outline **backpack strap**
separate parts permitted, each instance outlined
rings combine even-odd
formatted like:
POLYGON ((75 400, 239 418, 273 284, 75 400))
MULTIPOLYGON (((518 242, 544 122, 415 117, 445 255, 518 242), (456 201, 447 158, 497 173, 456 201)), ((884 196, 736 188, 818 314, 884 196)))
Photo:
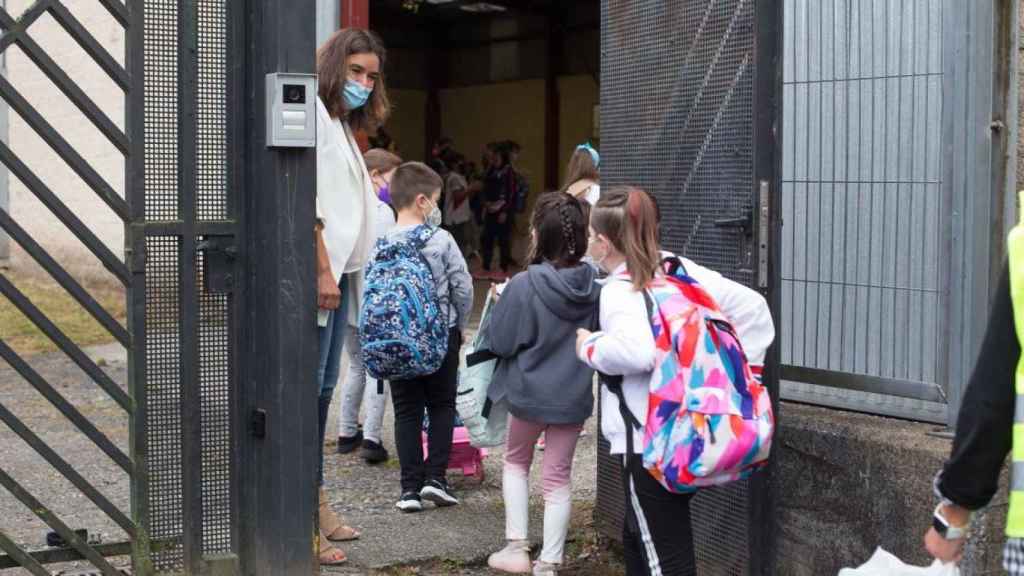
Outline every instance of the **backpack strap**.
POLYGON ((417 226, 407 234, 407 238, 418 250, 422 250, 425 245, 433 236, 436 232, 437 228, 429 226, 425 224, 422 224, 417 226))
MULTIPOLYGON (((633 443, 633 429, 641 430, 643 425, 640 421, 632 412, 629 408, 622 388, 623 376, 619 375, 612 376, 601 373, 600 378, 601 382, 616 396, 618 401, 620 414, 627 428, 626 433, 627 457, 634 454, 633 443)), ((649 318, 654 314, 654 303, 648 291, 644 290, 642 293, 644 298, 645 306, 649 318)))
POLYGON ((681 258, 676 255, 671 255, 662 259, 661 263, 663 271, 670 276, 676 276, 678 271, 681 269, 684 276, 689 276, 688 272, 681 258))
POLYGON ((478 350, 466 355, 466 363, 467 367, 471 367, 492 360, 500 359, 498 355, 491 351, 486 349, 478 350))

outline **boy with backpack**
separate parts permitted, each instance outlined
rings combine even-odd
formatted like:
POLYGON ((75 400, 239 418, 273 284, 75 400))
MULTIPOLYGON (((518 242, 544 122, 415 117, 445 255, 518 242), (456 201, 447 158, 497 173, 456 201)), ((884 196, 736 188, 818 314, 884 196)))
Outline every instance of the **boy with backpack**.
POLYGON ((440 227, 441 212, 438 206, 442 185, 440 176, 423 163, 409 161, 397 169, 390 183, 391 202, 398 214, 395 227, 378 242, 367 273, 360 327, 364 363, 371 376, 390 381, 395 418, 395 439, 401 470, 402 495, 395 507, 405 512, 417 512, 423 509, 422 499, 439 506, 450 506, 458 503, 448 486, 445 476, 452 442, 459 356, 463 330, 469 318, 473 302, 473 287, 466 263, 453 237, 440 227), (424 462, 421 438, 424 410, 429 415, 428 456, 424 462))

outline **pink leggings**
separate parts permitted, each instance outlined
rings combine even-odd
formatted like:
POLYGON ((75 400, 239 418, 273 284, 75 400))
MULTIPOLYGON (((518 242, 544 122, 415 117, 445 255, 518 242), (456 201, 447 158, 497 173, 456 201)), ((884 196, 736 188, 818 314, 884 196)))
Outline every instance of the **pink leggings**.
POLYGON ((510 414, 508 422, 507 439, 507 447, 505 457, 505 467, 514 471, 522 476, 528 476, 534 453, 536 443, 543 432, 545 436, 545 447, 542 473, 544 494, 546 499, 554 492, 570 485, 572 463, 576 446, 583 424, 549 425, 521 420, 510 414))

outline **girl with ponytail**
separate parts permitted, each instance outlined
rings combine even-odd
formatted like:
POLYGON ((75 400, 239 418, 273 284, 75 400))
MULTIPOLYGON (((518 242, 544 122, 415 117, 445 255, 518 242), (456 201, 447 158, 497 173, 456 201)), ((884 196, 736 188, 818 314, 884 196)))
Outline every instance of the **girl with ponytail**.
POLYGON ((577 361, 572 341, 578 329, 596 330, 599 293, 594 268, 581 262, 587 248, 587 222, 582 202, 567 194, 556 192, 541 195, 533 210, 530 267, 510 280, 482 327, 492 350, 499 358, 487 396, 493 403, 506 402, 510 412, 503 476, 507 547, 489 556, 490 567, 514 573, 555 574, 562 562, 571 509, 571 468, 577 440, 593 409, 592 370, 577 361), (543 433, 547 439, 543 460, 543 490, 545 503, 542 550, 538 561, 531 565, 528 539, 528 479, 536 442, 543 433))
MULTIPOLYGON (((579 330, 577 336, 577 355, 583 363, 605 375, 611 386, 619 386, 630 413, 643 419, 648 413, 649 385, 655 365, 656 348, 644 292, 655 277, 662 274, 661 259, 668 254, 660 251, 658 240, 659 211, 653 198, 635 186, 605 189, 591 213, 589 255, 593 262, 609 275, 600 297, 600 331, 579 330)), ((603 384, 601 431, 610 444, 610 453, 622 459, 626 517, 623 528, 623 542, 628 576, 660 575, 669 576, 691 576, 696 573, 690 509, 691 494, 670 493, 643 467, 644 430, 633 430, 633 453, 627 454, 627 426, 620 412, 618 396, 603 384)), ((752 364, 763 362, 765 352, 774 338, 774 329, 767 303, 758 293, 683 258, 687 273, 705 288, 732 323, 752 364)))

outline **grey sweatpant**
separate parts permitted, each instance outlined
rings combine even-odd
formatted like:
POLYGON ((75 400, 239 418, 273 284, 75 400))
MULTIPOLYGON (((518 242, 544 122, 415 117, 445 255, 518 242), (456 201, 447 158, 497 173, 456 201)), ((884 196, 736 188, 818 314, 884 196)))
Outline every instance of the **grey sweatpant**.
POLYGON ((365 399, 366 405, 365 420, 363 426, 363 437, 381 444, 381 429, 389 391, 385 384, 384 394, 378 394, 377 380, 367 374, 363 366, 358 331, 355 326, 347 326, 343 349, 348 358, 348 367, 342 388, 342 397, 338 423, 339 436, 344 437, 356 436, 358 429, 359 412, 365 399))

